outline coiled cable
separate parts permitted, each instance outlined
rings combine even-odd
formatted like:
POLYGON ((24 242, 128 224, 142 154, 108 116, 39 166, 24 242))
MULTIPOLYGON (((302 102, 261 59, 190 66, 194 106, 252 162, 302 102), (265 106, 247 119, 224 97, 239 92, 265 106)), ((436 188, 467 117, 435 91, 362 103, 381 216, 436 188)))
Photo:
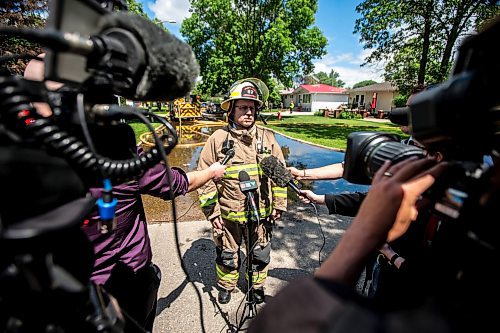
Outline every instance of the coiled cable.
MULTIPOLYGON (((113 160, 93 152, 82 142, 74 136, 63 130, 49 118, 44 118, 38 115, 31 103, 30 96, 22 83, 22 79, 11 76, 0 76, 0 118, 7 128, 21 135, 28 134, 37 142, 45 145, 57 153, 63 156, 78 167, 88 171, 101 173, 112 179, 124 180, 141 176, 148 169, 159 162, 162 158, 157 148, 153 148, 140 156, 125 160, 113 160)), ((177 142, 176 138, 169 143, 166 150, 170 151, 177 142)), ((127 115, 137 116, 130 107, 127 115)), ((119 109, 115 108, 115 114, 119 113, 119 109)))

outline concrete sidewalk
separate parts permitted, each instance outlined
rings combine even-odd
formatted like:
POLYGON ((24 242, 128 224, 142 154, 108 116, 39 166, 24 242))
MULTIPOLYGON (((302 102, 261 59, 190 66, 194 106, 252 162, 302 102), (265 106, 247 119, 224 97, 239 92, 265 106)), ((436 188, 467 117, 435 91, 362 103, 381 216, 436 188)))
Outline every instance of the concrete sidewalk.
MULTIPOLYGON (((183 272, 176 251, 173 223, 164 223, 150 224, 149 229, 154 255, 153 260, 162 270, 162 280, 158 297, 157 316, 154 328, 154 333, 167 332, 202 332, 201 313, 203 314, 203 324, 205 332, 216 333, 225 332, 232 326, 237 326, 241 319, 244 307, 245 273, 245 264, 241 267, 239 285, 229 304, 219 305, 216 300, 218 292, 215 286, 215 269, 214 265, 215 247, 211 239, 211 230, 207 221, 178 222, 180 249, 185 266, 191 279, 200 293, 204 312, 200 311, 200 304, 195 290, 183 272)), ((336 215, 328 215, 326 207, 318 207, 320 226, 312 206, 295 205, 291 207, 274 230, 272 258, 265 290, 267 301, 274 296, 288 281, 311 274, 318 266, 320 248, 323 261, 330 253, 352 219, 336 215)), ((257 307, 257 312, 265 303, 257 307)), ((243 327, 247 327, 248 319, 243 327)))

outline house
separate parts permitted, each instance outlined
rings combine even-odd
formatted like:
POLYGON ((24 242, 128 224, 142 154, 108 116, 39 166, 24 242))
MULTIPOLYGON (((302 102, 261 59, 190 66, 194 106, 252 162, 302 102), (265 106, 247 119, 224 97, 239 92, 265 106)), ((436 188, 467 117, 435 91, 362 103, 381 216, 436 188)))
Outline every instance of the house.
POLYGON ((290 103, 293 99, 293 95, 292 94, 295 89, 293 88, 287 88, 289 89, 282 90, 278 93, 280 93, 284 109, 285 108, 289 108, 290 104, 290 103))
POLYGON ((394 106, 394 99, 398 94, 397 88, 389 82, 383 82, 348 90, 349 98, 349 108, 357 108, 369 110, 381 110, 384 112, 389 112, 394 106))
POLYGON ((289 107, 291 101, 293 100, 297 110, 304 111, 311 111, 316 112, 323 109, 327 109, 334 110, 340 107, 340 105, 348 103, 348 94, 346 89, 331 86, 324 84, 314 84, 310 85, 304 84, 291 91, 287 90, 281 93, 284 105, 285 108, 289 107))

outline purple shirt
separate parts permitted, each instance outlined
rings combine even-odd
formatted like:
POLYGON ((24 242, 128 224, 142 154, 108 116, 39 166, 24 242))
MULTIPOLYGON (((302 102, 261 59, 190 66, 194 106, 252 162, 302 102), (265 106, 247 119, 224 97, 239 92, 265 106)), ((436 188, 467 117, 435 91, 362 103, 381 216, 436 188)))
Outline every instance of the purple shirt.
MULTIPOLYGON (((147 194, 167 200, 170 199, 168 195, 169 186, 166 169, 163 164, 157 164, 149 170, 138 180, 125 183, 113 187, 113 195, 118 201, 116 209, 116 228, 108 234, 101 234, 97 228, 98 217, 97 212, 92 215, 90 223, 82 227, 93 245, 96 258, 91 280, 97 284, 103 285, 109 278, 112 270, 118 261, 136 271, 151 263, 152 255, 145 214, 141 194, 147 194)), ((174 196, 183 195, 188 191, 188 178, 183 170, 176 168, 172 168, 172 183, 174 196)), ((100 198, 103 188, 91 188, 90 191, 93 197, 100 198)))

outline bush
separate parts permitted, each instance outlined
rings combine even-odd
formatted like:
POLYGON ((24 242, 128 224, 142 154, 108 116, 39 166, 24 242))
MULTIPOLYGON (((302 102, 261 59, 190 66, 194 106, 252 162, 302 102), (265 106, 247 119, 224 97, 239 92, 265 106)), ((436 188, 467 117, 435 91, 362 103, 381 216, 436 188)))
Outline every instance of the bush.
POLYGON ((399 95, 395 98, 394 99, 394 103, 395 107, 405 107, 409 96, 405 95, 399 95))
POLYGON ((357 114, 353 117, 356 119, 363 119, 363 116, 361 114, 357 114))
POLYGON ((352 119, 353 117, 352 113, 350 112, 344 111, 340 113, 340 119, 352 119))
POLYGON ((321 118, 324 114, 324 111, 317 111, 313 114, 316 116, 321 116, 321 118))

